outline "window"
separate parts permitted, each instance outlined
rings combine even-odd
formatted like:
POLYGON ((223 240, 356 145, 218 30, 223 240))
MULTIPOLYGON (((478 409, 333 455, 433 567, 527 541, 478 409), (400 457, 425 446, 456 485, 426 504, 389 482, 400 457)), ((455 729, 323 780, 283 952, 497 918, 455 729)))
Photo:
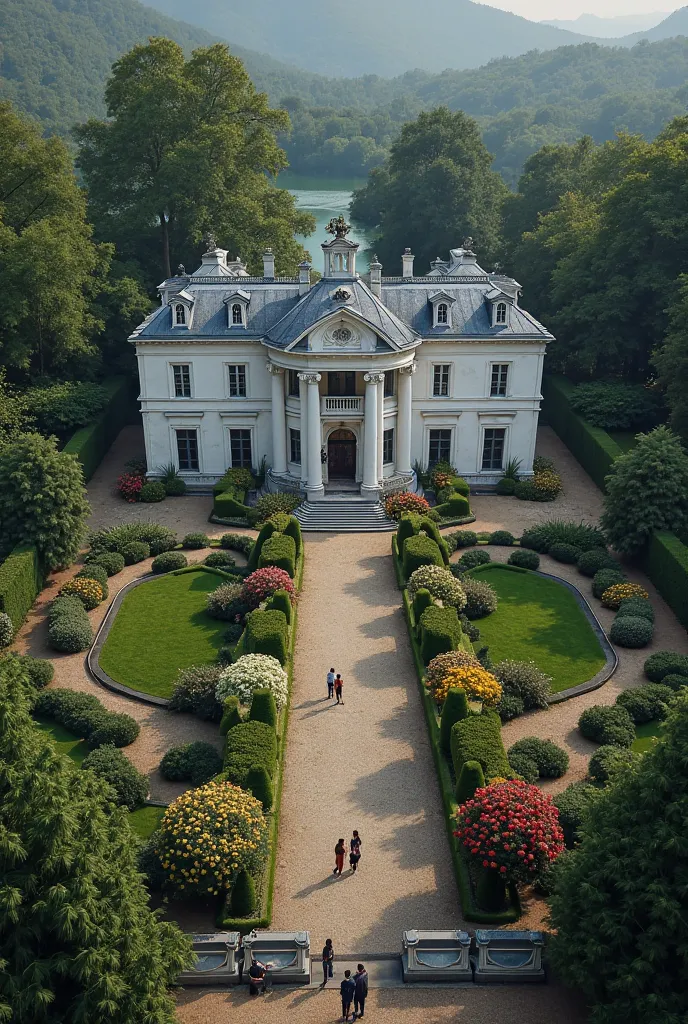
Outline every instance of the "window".
POLYGON ((244 325, 243 308, 241 303, 234 303, 231 308, 231 319, 232 325, 244 325))
POLYGON ((253 464, 252 456, 251 433, 250 429, 230 429, 230 450, 231 464, 232 468, 237 467, 242 467, 251 468, 253 464))
POLYGON ((499 302, 496 307, 495 324, 506 324, 507 320, 507 305, 503 302, 499 302))
POLYGON ((384 392, 383 390, 384 397, 393 397, 395 393, 395 370, 390 371, 385 371, 384 376, 384 392))
POLYGON ((328 396, 352 396, 356 394, 355 379, 355 372, 351 371, 343 371, 339 372, 328 372, 328 396))
POLYGON ((383 430, 383 464, 389 464, 394 462, 394 428, 383 430))
POLYGON ((431 429, 429 432, 429 456, 428 460, 430 468, 440 461, 451 462, 451 437, 452 433, 451 429, 431 429))
POLYGON ((296 370, 288 370, 288 395, 293 397, 294 396, 298 397, 300 394, 298 371, 296 370))
POLYGON ((436 315, 437 325, 446 325, 448 322, 448 305, 445 303, 439 303, 437 306, 436 315))
POLYGON ((442 364, 433 366, 433 397, 449 397, 450 364, 442 364))
POLYGON ((190 369, 190 364, 173 364, 174 390, 175 397, 186 398, 191 398, 191 392, 190 369))
POLYGON ((199 465, 197 431, 194 429, 180 429, 176 431, 179 471, 199 471, 199 465))
POLYGON ((490 395, 505 397, 507 393, 508 372, 509 368, 508 364, 492 364, 491 371, 491 376, 490 395))
POLYGON ((300 430, 290 428, 290 461, 295 464, 301 464, 301 445, 300 430))
POLYGON ((484 432, 484 439, 482 461, 482 470, 501 470, 503 467, 503 459, 505 436, 506 432, 504 428, 486 428, 484 432))
POLYGON ((246 366, 242 364, 238 365, 228 365, 229 389, 229 397, 246 397, 247 393, 246 382, 246 366))
POLYGON ((186 325, 186 310, 183 304, 180 303, 175 305, 175 325, 186 325))

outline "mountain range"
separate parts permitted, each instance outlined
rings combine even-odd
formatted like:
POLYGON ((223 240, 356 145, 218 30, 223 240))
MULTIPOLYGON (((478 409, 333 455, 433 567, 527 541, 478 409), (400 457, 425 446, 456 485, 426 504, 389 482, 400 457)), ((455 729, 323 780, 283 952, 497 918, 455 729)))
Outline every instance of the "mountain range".
POLYGON ((650 13, 622 15, 613 17, 601 17, 594 14, 584 13, 574 20, 544 19, 541 23, 569 31, 588 35, 597 39, 608 38, 616 39, 624 35, 648 30, 654 27, 667 18, 668 12, 655 11, 650 13))

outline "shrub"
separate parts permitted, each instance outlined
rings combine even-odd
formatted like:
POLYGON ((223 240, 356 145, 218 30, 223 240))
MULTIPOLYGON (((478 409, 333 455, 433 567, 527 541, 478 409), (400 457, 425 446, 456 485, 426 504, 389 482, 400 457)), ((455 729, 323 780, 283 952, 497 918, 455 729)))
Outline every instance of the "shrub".
POLYGON ((228 696, 236 695, 244 706, 250 706, 254 691, 258 689, 268 689, 273 693, 278 710, 284 708, 288 699, 288 679, 286 673, 276 658, 262 654, 248 654, 240 657, 237 662, 223 669, 216 688, 216 696, 222 703, 228 696))
POLYGON ((200 741, 196 741, 171 748, 166 752, 160 764, 160 771, 163 777, 171 781, 185 781, 190 780, 196 785, 202 785, 220 772, 223 766, 222 758, 216 749, 211 744, 200 741))
POLYGON ((14 630, 12 622, 9 616, 4 612, 0 612, 0 649, 8 647, 12 641, 14 634, 14 630))
POLYGON ((536 552, 528 549, 520 549, 511 553, 508 559, 508 564, 534 571, 538 569, 540 564, 540 558, 536 552))
POLYGON ((259 568, 271 567, 273 566, 286 572, 292 579, 295 575, 296 557, 296 544, 294 538, 285 534, 275 533, 262 545, 259 561, 259 568))
POLYGON ((470 505, 467 497, 455 492, 451 494, 445 502, 436 506, 436 510, 442 518, 462 518, 470 516, 470 505))
POLYGON ((466 602, 464 610, 465 614, 470 620, 479 619, 493 613, 497 609, 498 599, 495 590, 484 580, 466 577, 462 581, 462 586, 466 596, 466 602))
POLYGON ((688 677, 688 655, 672 651, 659 651, 649 656, 644 663, 644 671, 647 678, 653 682, 662 682, 667 675, 672 674, 688 677))
POLYGON ((277 739, 275 729, 265 723, 257 721, 245 721, 229 730, 226 737, 225 764, 225 773, 228 779, 243 787, 245 785, 248 773, 252 768, 263 767, 271 778, 275 775, 277 760, 277 739))
POLYGON ((60 595, 65 596, 73 596, 78 597, 86 610, 90 610, 96 607, 103 599, 103 591, 101 586, 96 580, 83 578, 73 578, 65 583, 60 590, 60 595))
POLYGON ((640 755, 630 749, 612 745, 603 745, 596 750, 591 757, 588 764, 588 775, 597 785, 604 786, 619 771, 635 763, 640 755))
POLYGON ((144 483, 139 492, 139 501, 146 503, 157 503, 163 501, 167 494, 165 486, 160 481, 152 481, 144 483))
POLYGON ((683 687, 688 686, 688 677, 685 675, 670 673, 663 677, 662 684, 675 691, 680 691, 683 687))
POLYGON ((254 797, 260 801, 264 811, 270 811, 274 800, 272 781, 265 767, 259 766, 250 768, 246 777, 245 787, 254 797))
POLYGON ((467 717, 469 713, 467 694, 465 688, 457 688, 449 686, 445 695, 440 720, 440 747, 448 757, 451 753, 451 729, 455 723, 467 717))
POLYGON ((130 503, 135 503, 140 500, 140 495, 144 485, 144 479, 140 474, 128 472, 120 475, 117 480, 116 488, 121 497, 126 501, 130 503))
POLYGON ((495 666, 494 673, 501 684, 506 695, 519 697, 523 702, 526 710, 532 710, 538 708, 545 708, 549 705, 547 699, 551 693, 551 687, 552 679, 538 669, 534 662, 528 662, 509 660, 504 660, 495 666))
POLYGON ((569 543, 583 551, 598 548, 606 548, 606 543, 604 535, 600 529, 585 524, 572 521, 554 519, 531 528, 523 533, 521 540, 521 547, 529 548, 540 553, 547 553, 552 545, 556 543, 569 543))
POLYGON ((626 575, 619 570, 611 569, 598 571, 593 578, 592 588, 593 596, 600 600, 605 592, 612 586, 626 582, 626 575))
POLYGON ((579 719, 578 726, 583 736, 592 741, 605 745, 614 745, 622 747, 630 747, 635 739, 635 729, 631 718, 627 710, 620 705, 608 706, 595 705, 584 710, 579 719))
POLYGON ((282 569, 272 566, 257 569, 244 580, 242 591, 242 600, 251 608, 257 608, 259 604, 273 595, 276 590, 285 590, 289 595, 293 603, 296 597, 293 581, 287 572, 282 569))
POLYGON ((193 713, 203 720, 220 721, 222 714, 222 703, 215 698, 215 690, 222 671, 221 665, 191 665, 178 671, 169 705, 171 711, 193 713))
POLYGON ((650 683, 627 690, 619 694, 616 700, 616 704, 625 708, 636 725, 666 718, 671 706, 675 703, 676 697, 675 692, 669 687, 662 684, 650 683))
POLYGON ((287 623, 291 623, 293 614, 293 608, 289 594, 284 590, 276 590, 269 600, 269 607, 283 612, 286 618, 287 623))
POLYGON ((254 797, 228 782, 216 780, 181 795, 166 811, 161 823, 156 850, 167 881, 175 887, 183 888, 186 894, 216 895, 228 890, 238 871, 245 870, 252 874, 261 867, 267 850, 268 828, 260 803, 254 797), (193 837, 183 848, 179 844, 179 834, 188 834, 193 837))
POLYGON ((421 654, 424 664, 428 664, 431 660, 439 654, 445 653, 458 647, 461 640, 461 629, 456 608, 448 607, 430 606, 422 614, 419 622, 421 646, 421 654))
POLYGON ((55 597, 48 609, 48 621, 50 625, 60 617, 67 617, 87 619, 83 605, 78 597, 69 595, 55 597))
POLYGON ((28 675, 31 685, 38 689, 42 689, 49 685, 54 676, 54 664, 49 660, 36 658, 29 655, 14 655, 28 675))
POLYGON ((627 648, 641 648, 647 646, 652 640, 654 628, 653 623, 643 616, 616 616, 609 632, 609 638, 615 645, 627 648))
MULTIPOLYGON (((600 790, 586 781, 579 781, 571 784, 564 790, 555 796, 553 801, 559 813, 559 823, 562 828, 566 847, 570 849, 574 847, 579 837, 579 830, 584 821, 588 808, 598 798, 600 790)), ((613 748, 620 752, 620 748, 613 748)))
POLYGON ((301 503, 301 499, 297 496, 285 493, 279 493, 277 494, 267 494, 261 497, 257 502, 254 511, 255 518, 257 523, 262 523, 276 513, 284 513, 289 514, 301 503))
MULTIPOLYGON (((532 495, 528 500, 545 501, 554 501, 561 491, 563 485, 560 475, 552 469, 548 469, 540 472, 535 472, 531 481, 532 495)), ((516 497, 523 497, 518 492, 518 483, 515 490, 516 497)))
POLYGON ((425 609, 433 605, 435 601, 430 591, 425 588, 421 588, 415 592, 413 599, 413 609, 415 621, 418 623, 425 609))
POLYGON ((249 720, 263 722, 271 726, 276 729, 278 721, 278 713, 274 695, 270 689, 259 689, 254 691, 251 702, 249 716, 249 720))
POLYGON ((65 653, 77 653, 87 649, 93 641, 93 631, 85 609, 80 599, 74 596, 65 595, 54 601, 49 612, 48 642, 53 649, 65 653))
POLYGON ((515 538, 509 531, 503 530, 499 530, 489 534, 489 543, 493 545, 502 546, 513 546, 515 538))
POLYGON ((90 555, 96 556, 106 552, 117 552, 124 554, 123 548, 127 546, 133 542, 147 544, 150 550, 150 554, 154 557, 176 546, 176 533, 167 527, 153 523, 131 523, 104 530, 97 531, 91 535, 90 555))
POLYGON ((503 477, 497 482, 495 490, 498 495, 505 496, 513 496, 515 492, 517 481, 512 478, 503 477))
POLYGON ((670 532, 658 531, 652 534, 644 560, 645 571, 684 627, 688 627, 688 543, 688 531, 684 530, 681 535, 681 539, 670 532))
POLYGON ((520 480, 515 482, 513 493, 515 497, 521 500, 533 501, 537 500, 535 484, 532 479, 520 480))
POLYGON ((153 561, 151 567, 152 572, 156 574, 161 574, 180 569, 186 567, 188 563, 186 556, 181 551, 167 551, 157 556, 153 561))
POLYGON ((264 543, 278 531, 275 520, 278 516, 273 516, 263 523, 248 558, 248 568, 253 571, 257 568, 264 543))
POLYGON ((618 610, 621 601, 627 598, 640 598, 648 601, 649 596, 645 590, 637 584, 631 583, 621 583, 610 586, 602 595, 602 602, 604 606, 613 610, 618 610))
POLYGON ((111 577, 117 574, 123 570, 125 563, 123 556, 117 552, 104 552, 99 555, 87 557, 87 564, 100 566, 104 568, 108 576, 111 577))
POLYGON ((42 589, 44 581, 44 571, 35 545, 15 546, 4 561, 0 560, 0 610, 9 615, 15 631, 19 629, 35 599, 42 589))
POLYGON ((466 551, 461 557, 458 562, 459 567, 464 571, 468 570, 477 566, 489 563, 491 559, 488 553, 479 549, 466 551))
POLYGON ((550 798, 534 786, 518 781, 489 785, 477 791, 473 799, 460 806, 457 812, 455 836, 483 868, 499 872, 506 880, 516 882, 529 882, 545 871, 549 865, 564 849, 563 833, 558 821, 558 813, 550 798), (505 830, 509 832, 509 842, 505 842, 502 834, 505 830))
POLYGON ((104 745, 111 744, 117 747, 127 746, 134 742, 140 731, 139 725, 133 717, 123 713, 114 713, 105 711, 94 720, 92 732, 86 737, 89 747, 94 748, 104 745))
POLYGON ((485 783, 483 771, 479 762, 475 761, 468 761, 463 764, 456 785, 456 800, 459 805, 465 803, 467 800, 472 799, 477 789, 484 787, 485 783))
POLYGON ((629 597, 622 599, 618 607, 617 618, 627 616, 638 616, 647 619, 650 623, 654 623, 654 610, 650 601, 640 597, 629 597))
POLYGON ((257 609, 250 613, 247 620, 245 639, 245 649, 247 653, 268 655, 278 660, 281 665, 286 665, 288 653, 288 629, 286 617, 282 611, 276 610, 264 610, 257 609))
POLYGON ((53 719, 80 738, 85 739, 91 748, 104 744, 123 746, 130 744, 139 733, 138 723, 128 715, 109 712, 94 695, 67 689, 48 689, 39 694, 34 710, 37 715, 53 719))
POLYGON ((130 565, 138 563, 151 556, 151 551, 149 545, 144 542, 132 542, 122 546, 121 553, 124 559, 126 565, 130 565))
POLYGON ((236 619, 238 602, 248 608, 242 598, 244 590, 243 585, 236 583, 224 583, 206 596, 206 610, 211 617, 226 621, 232 621, 236 619))
POLYGON ((446 693, 457 687, 464 691, 469 701, 480 702, 486 706, 495 707, 499 702, 502 695, 502 688, 496 678, 482 667, 474 666, 465 666, 450 669, 440 685, 435 691, 434 696, 438 703, 445 698, 446 693))
POLYGON ((204 564, 210 567, 224 568, 236 566, 236 561, 228 552, 222 551, 216 551, 218 552, 213 552, 205 557, 204 564))
POLYGON ((576 564, 579 558, 582 553, 579 548, 569 544, 563 543, 556 543, 551 546, 548 553, 551 557, 560 562, 566 564, 576 564))
POLYGON ((434 540, 424 535, 416 535, 407 539, 404 544, 403 557, 403 573, 408 580, 419 567, 430 565, 444 568, 444 562, 440 548, 434 540))
POLYGON ((142 773, 138 771, 120 749, 109 745, 104 745, 87 753, 82 763, 82 768, 90 770, 103 779, 114 789, 117 803, 126 807, 131 811, 143 805, 148 794, 149 784, 148 778, 142 773))
POLYGON ((503 723, 511 720, 523 714, 525 707, 523 700, 519 697, 512 695, 503 693, 500 702, 496 705, 496 709, 503 723))
POLYGON ((460 617, 461 628, 464 634, 472 642, 476 642, 480 637, 480 629, 475 623, 468 619, 464 613, 460 617))
POLYGON ((415 570, 408 579, 407 588, 409 597, 413 600, 418 590, 425 589, 435 598, 442 601, 445 606, 451 606, 461 612, 465 606, 466 599, 462 584, 443 566, 435 565, 431 566, 422 566, 415 570))
POLYGON ((259 514, 255 508, 251 508, 245 505, 237 496, 237 492, 232 489, 215 495, 213 503, 213 513, 216 518, 220 520, 228 520, 233 519, 246 520, 251 526, 258 522, 259 514))
POLYGON ((384 505, 386 514, 392 519, 399 520, 404 512, 426 513, 430 507, 428 502, 424 497, 408 492, 399 492, 388 497, 385 501, 384 505))
POLYGON ((232 728, 236 725, 240 724, 242 721, 238 697, 234 696, 230 696, 222 703, 223 711, 220 726, 220 734, 224 736, 232 728))
POLYGON ((577 563, 578 569, 585 576, 592 577, 601 570, 618 568, 618 564, 610 554, 605 549, 599 548, 595 548, 580 552, 577 563))
POLYGON ((473 547, 477 544, 478 538, 475 532, 467 530, 460 530, 452 533, 446 534, 444 536, 445 541, 449 543, 451 550, 455 550, 459 548, 473 547))
POLYGON ((429 662, 426 672, 426 686, 433 694, 442 685, 445 678, 452 669, 464 667, 471 665, 479 667, 480 663, 474 655, 460 649, 438 655, 429 662))
POLYGON ((539 774, 538 767, 535 761, 530 758, 525 754, 521 754, 515 752, 508 755, 509 764, 513 772, 522 777, 524 781, 530 784, 536 783, 539 778, 539 774))
POLYGON ((569 768, 569 757, 566 751, 551 741, 535 737, 525 737, 512 745, 509 749, 508 754, 510 762, 512 753, 516 753, 531 759, 536 765, 540 778, 560 778, 569 768))
POLYGON ((208 547, 210 544, 210 539, 206 534, 199 532, 191 533, 184 536, 181 542, 183 549, 196 550, 208 547))
POLYGON ((89 382, 76 382, 72 381, 28 388, 25 394, 30 409, 36 420, 37 429, 42 433, 64 435, 89 423, 104 407, 108 398, 108 392, 103 386, 89 382))
POLYGON ((633 384, 620 381, 595 381, 576 385, 571 395, 570 402, 571 408, 591 424, 604 430, 641 431, 655 426, 662 413, 662 397, 658 391, 651 390, 641 384, 633 384))
POLYGON ((178 476, 175 476, 163 481, 163 485, 166 495, 174 497, 184 495, 186 492, 186 483, 184 479, 178 476))
POLYGON ((245 870, 241 870, 237 876, 232 886, 230 897, 230 904, 232 915, 238 918, 248 917, 252 914, 257 904, 255 885, 252 876, 245 870))
POLYGON ((247 491, 256 488, 256 481, 251 471, 246 467, 232 467, 226 471, 220 483, 231 485, 240 490, 247 491))
POLYGON ((108 576, 106 571, 101 565, 87 564, 75 574, 75 579, 88 579, 96 581, 100 585, 103 599, 107 599, 109 595, 108 580, 108 576))
POLYGON ((499 717, 495 712, 483 708, 482 714, 471 716, 454 724, 451 734, 451 755, 455 774, 457 779, 465 761, 476 761, 480 763, 487 780, 497 777, 505 778, 509 776, 510 769, 501 738, 501 725, 499 717))

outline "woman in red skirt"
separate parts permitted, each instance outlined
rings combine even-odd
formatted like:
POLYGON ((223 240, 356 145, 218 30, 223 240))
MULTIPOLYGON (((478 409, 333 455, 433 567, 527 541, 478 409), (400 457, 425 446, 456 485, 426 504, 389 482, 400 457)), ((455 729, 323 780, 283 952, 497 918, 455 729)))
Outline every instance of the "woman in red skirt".
POLYGON ((346 846, 343 838, 340 838, 335 848, 335 868, 333 874, 341 876, 343 871, 345 855, 346 855, 346 846))

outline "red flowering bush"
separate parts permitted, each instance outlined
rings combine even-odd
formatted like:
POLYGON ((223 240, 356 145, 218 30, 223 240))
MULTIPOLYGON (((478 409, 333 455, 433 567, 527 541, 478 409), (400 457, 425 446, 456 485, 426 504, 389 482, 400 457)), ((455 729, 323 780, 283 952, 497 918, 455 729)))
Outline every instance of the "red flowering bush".
POLYGON ((269 598, 277 590, 286 590, 290 596, 292 603, 296 600, 295 590, 293 581, 287 572, 282 569, 273 566, 269 566, 257 570, 248 576, 244 581, 241 598, 252 609, 257 608, 261 603, 269 598))
POLYGON ((135 473, 124 473, 117 479, 117 489, 120 495, 128 502, 133 503, 139 501, 141 489, 144 482, 143 477, 135 473))
POLYGON ((426 499, 416 494, 409 492, 399 492, 388 497, 385 502, 385 510, 388 516, 399 521, 403 512, 423 513, 427 512, 430 507, 426 499))
POLYGON ((520 781, 508 781, 477 789, 473 798, 460 806, 456 814, 457 827, 454 834, 473 857, 477 858, 483 868, 497 870, 507 882, 533 882, 564 849, 564 840, 557 809, 550 798, 533 785, 520 781))

